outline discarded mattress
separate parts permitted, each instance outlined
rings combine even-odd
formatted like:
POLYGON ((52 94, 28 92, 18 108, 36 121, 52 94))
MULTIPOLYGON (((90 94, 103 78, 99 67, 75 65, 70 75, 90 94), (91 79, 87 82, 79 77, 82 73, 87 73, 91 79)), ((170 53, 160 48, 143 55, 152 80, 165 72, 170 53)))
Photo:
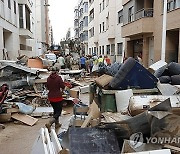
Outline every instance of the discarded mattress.
POLYGON ((128 109, 132 117, 133 116, 137 115, 159 104, 169 98, 170 98, 170 100, 173 114, 174 113, 180 115, 179 113, 180 109, 180 95, 169 96, 155 95, 145 95, 141 96, 132 96, 130 99, 128 109))
POLYGON ((148 89, 150 89, 155 88, 158 81, 158 79, 145 68, 133 58, 131 56, 122 66, 119 70, 118 72, 110 83, 111 88, 114 89, 126 89, 130 87, 131 88, 148 89))

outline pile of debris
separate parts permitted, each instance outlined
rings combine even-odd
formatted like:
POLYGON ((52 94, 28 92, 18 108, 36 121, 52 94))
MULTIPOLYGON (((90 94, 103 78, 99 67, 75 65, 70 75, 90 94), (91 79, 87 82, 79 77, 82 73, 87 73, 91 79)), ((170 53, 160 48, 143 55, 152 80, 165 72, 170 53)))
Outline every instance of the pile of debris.
MULTIPOLYGON (((89 85, 90 99, 90 105, 88 106, 81 104, 74 106, 74 116, 69 128, 65 133, 59 134, 60 142, 62 147, 71 153, 141 153, 145 154, 154 153, 180 153, 180 146, 179 142, 180 136, 180 113, 179 115, 180 107, 180 85, 174 85, 170 82, 165 84, 158 81, 161 80, 156 77, 155 72, 160 71, 164 66, 161 61, 156 63, 148 69, 145 68, 131 57, 125 63, 118 68, 118 70, 114 76, 112 76, 105 74, 96 79, 93 84, 89 85), (153 71, 155 73, 151 73, 149 70, 153 71)), ((178 64, 176 64, 178 72, 180 68, 178 64)), ((168 69, 174 69, 168 66, 168 69)))
MULTIPOLYGON (((48 92, 46 88, 45 84, 50 73, 47 69, 44 69, 40 66, 39 68, 40 59, 34 58, 35 59, 24 57, 24 56, 19 58, 19 61, 14 61, 0 60, 0 85, 8 85, 8 93, 6 97, 1 106, 0 113, 0 122, 5 122, 12 121, 12 119, 18 120, 31 126, 35 124, 38 120, 33 117, 43 116, 47 117, 53 113, 53 110, 48 101, 47 96, 48 92), (29 121, 34 123, 28 123, 29 121), (25 110, 28 109, 28 112, 25 110), (18 116, 18 118, 14 116, 18 116), (26 121, 23 120, 26 119, 26 121)), ((82 72, 74 70, 75 71, 64 71, 64 73, 59 74, 62 78, 66 82, 67 86, 63 96, 67 102, 73 100, 72 96, 76 98, 77 97, 73 89, 71 90, 69 89, 78 85, 79 87, 84 86, 78 82, 70 78, 69 75, 73 75, 74 72, 76 76, 82 72)))

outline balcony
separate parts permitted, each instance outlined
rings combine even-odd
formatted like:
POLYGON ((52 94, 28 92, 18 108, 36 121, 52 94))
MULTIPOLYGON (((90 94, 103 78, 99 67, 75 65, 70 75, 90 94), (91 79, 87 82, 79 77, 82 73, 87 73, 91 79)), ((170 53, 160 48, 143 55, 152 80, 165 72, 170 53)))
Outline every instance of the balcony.
POLYGON ((124 5, 130 1, 131 0, 122 0, 122 5, 124 5))
POLYGON ((33 38, 33 34, 27 29, 20 28, 19 31, 19 35, 27 39, 32 39, 33 38))
POLYGON ((152 18, 153 16, 153 9, 144 9, 137 11, 132 17, 132 15, 128 17, 128 21, 130 22, 122 26, 122 37, 127 37, 140 34, 147 33, 153 33, 154 29, 153 30, 154 24, 154 19, 152 18))
POLYGON ((31 13, 32 11, 32 3, 28 0, 18 0, 18 4, 22 4, 27 5, 31 13))
POLYGON ((179 29, 180 21, 180 8, 177 8, 167 13, 167 30, 175 29, 179 29))

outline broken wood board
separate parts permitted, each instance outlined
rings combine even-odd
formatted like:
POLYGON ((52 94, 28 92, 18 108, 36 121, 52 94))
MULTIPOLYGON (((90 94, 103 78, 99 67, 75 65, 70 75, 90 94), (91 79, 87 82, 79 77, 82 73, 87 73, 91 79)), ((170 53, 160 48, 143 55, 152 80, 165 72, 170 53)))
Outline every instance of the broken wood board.
POLYGON ((136 144, 132 143, 136 141, 132 140, 126 140, 125 138, 123 145, 121 153, 125 154, 126 153, 132 153, 136 152, 147 151, 152 150, 150 151, 155 150, 157 150, 162 149, 162 145, 155 144, 149 143, 143 143, 139 141, 140 142, 136 144), (136 145, 139 144, 139 146, 136 145))
POLYGON ((32 126, 39 120, 28 115, 18 113, 14 113, 14 115, 13 113, 11 117, 16 120, 20 121, 30 126, 32 126))
POLYGON ((177 93, 179 89, 179 88, 176 87, 172 85, 168 84, 159 84, 161 83, 157 84, 157 86, 159 90, 163 96, 171 96, 177 93))
POLYGON ((129 119, 130 118, 132 118, 130 116, 126 115, 122 115, 121 113, 117 113, 105 112, 106 113, 102 113, 102 117, 103 115, 105 117, 105 121, 102 122, 111 122, 110 118, 111 120, 112 118, 112 122, 118 122, 129 119))
POLYGON ((0 122, 7 122, 11 121, 11 113, 4 113, 0 114, 0 122))
POLYGON ((174 152, 177 153, 175 152, 180 153, 180 148, 178 147, 177 147, 170 145, 166 144, 165 143, 164 148, 170 149, 174 152))
MULTIPOLYGON (((48 116, 52 114, 53 114, 53 108, 51 107, 36 107, 36 108, 31 115, 31 116, 35 117, 48 116)), ((62 111, 62 115, 65 115, 69 113, 63 110, 62 111)))
POLYGON ((5 110, 7 111, 5 112, 10 113, 18 113, 19 112, 19 108, 9 108, 5 110))
POLYGON ((46 83, 47 82, 47 78, 43 79, 36 79, 35 78, 34 83, 46 83))
POLYGON ((83 128, 87 127, 91 120, 91 119, 95 119, 100 117, 100 111, 96 103, 94 102, 90 105, 88 113, 88 116, 85 120, 81 127, 82 128, 83 128))
POLYGON ((173 113, 175 113, 179 115, 180 113, 178 112, 180 109, 180 96, 178 95, 169 96, 155 95, 144 95, 140 96, 133 96, 131 97, 129 102, 129 106, 128 108, 131 115, 132 116, 138 115, 139 114, 161 103, 167 99, 170 98, 170 101, 173 113))

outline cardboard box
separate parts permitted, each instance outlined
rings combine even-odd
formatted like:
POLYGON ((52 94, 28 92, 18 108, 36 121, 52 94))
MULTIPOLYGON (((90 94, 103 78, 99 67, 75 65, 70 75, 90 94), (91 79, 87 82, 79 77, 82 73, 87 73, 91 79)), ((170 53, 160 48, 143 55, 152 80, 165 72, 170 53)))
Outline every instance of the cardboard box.
POLYGON ((28 61, 27 66, 31 68, 38 68, 43 69, 43 63, 41 59, 37 58, 35 59, 28 59, 28 61))
POLYGON ((75 88, 70 89, 70 96, 74 98, 79 98, 79 87, 75 87, 75 88))
POLYGON ((109 75, 104 74, 104 75, 101 76, 96 79, 95 80, 96 84, 99 86, 104 88, 105 87, 112 81, 113 77, 109 75))

